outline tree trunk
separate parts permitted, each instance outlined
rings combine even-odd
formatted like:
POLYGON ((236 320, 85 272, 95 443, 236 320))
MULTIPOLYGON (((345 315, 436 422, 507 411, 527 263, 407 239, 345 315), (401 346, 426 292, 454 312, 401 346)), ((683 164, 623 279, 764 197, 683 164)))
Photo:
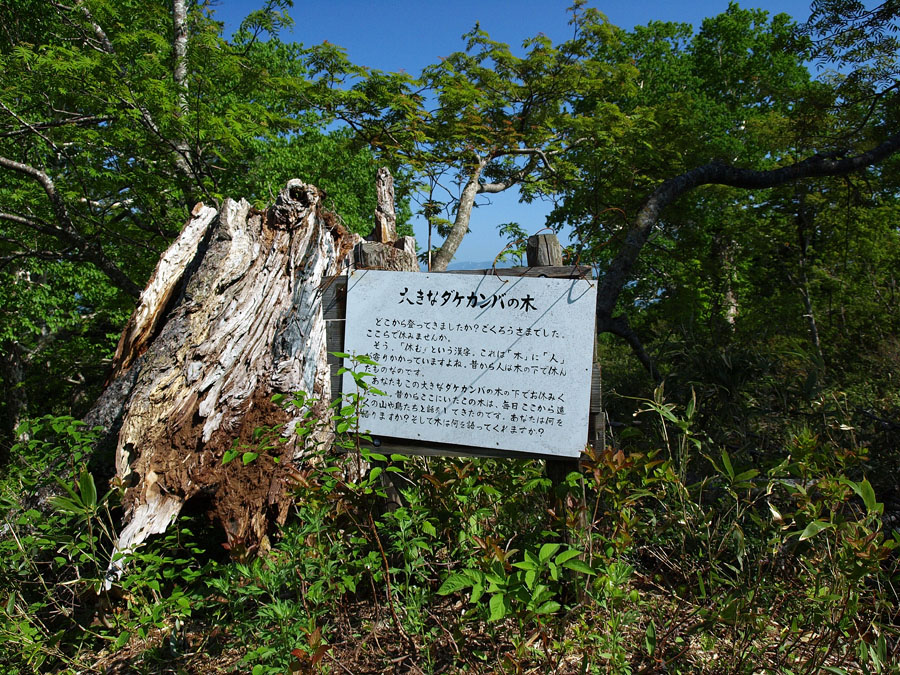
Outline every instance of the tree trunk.
MULTIPOLYGON (((198 205, 183 232, 163 256, 120 340, 110 384, 87 417, 88 424, 104 424, 115 449, 117 477, 125 484, 124 526, 116 548, 131 550, 151 534, 164 531, 188 498, 205 496, 212 515, 222 524, 231 550, 265 547, 268 524, 285 520, 290 503, 287 490, 291 462, 304 452, 290 433, 246 465, 240 457, 224 465, 223 456, 236 442, 255 452, 253 432, 259 427, 279 425, 289 433, 301 413, 280 408, 270 398, 303 390, 318 400, 313 412, 322 417, 331 396, 322 305, 323 279, 338 272, 359 237, 345 232, 333 215, 321 209, 318 189, 292 179, 269 210, 257 212, 245 201, 225 201, 220 212, 198 205)), ((309 442, 329 442, 330 432, 322 432, 309 442)))
POLYGON ((438 251, 432 256, 430 271, 435 272, 442 272, 446 270, 468 230, 470 220, 476 197, 479 193, 481 175, 486 165, 486 161, 480 160, 471 174, 457 204, 457 211, 454 223, 449 234, 438 251))
POLYGON ((810 335, 819 363, 824 367, 824 357, 810 292, 810 286, 808 272, 811 263, 809 259, 810 232, 813 228, 813 220, 815 215, 810 213, 806 198, 807 192, 799 187, 796 191, 798 204, 797 223, 797 229, 800 258, 799 257, 800 279, 799 290, 803 301, 804 311, 804 317, 807 321, 810 335))
POLYGON ((662 211, 682 195, 700 186, 716 184, 746 189, 761 189, 774 187, 806 178, 845 175, 879 163, 900 151, 900 133, 895 133, 879 145, 856 156, 817 154, 794 164, 767 171, 759 171, 735 167, 716 162, 696 167, 663 182, 643 203, 632 222, 621 246, 605 272, 597 292, 597 332, 610 332, 624 337, 655 380, 660 378, 648 356, 623 316, 613 316, 620 295, 631 276, 632 271, 662 211))
POLYGON ((721 308, 721 315, 731 332, 735 331, 737 318, 740 310, 738 298, 734 287, 736 277, 734 261, 734 254, 735 242, 724 232, 715 234, 712 249, 713 255, 722 279, 720 288, 722 293, 721 308))

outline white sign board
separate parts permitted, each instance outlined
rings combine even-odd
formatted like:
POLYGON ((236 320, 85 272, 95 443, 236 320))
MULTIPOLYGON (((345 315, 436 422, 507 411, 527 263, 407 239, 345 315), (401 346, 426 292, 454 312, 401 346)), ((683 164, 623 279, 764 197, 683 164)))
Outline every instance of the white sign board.
MULTIPOLYGON (((369 356, 379 365, 363 367, 374 375, 370 383, 386 394, 366 396, 360 419, 360 428, 373 435, 578 458, 587 440, 595 322, 596 288, 593 280, 418 273, 363 270, 354 272, 348 282, 344 352, 369 356)), ((354 379, 345 373, 342 391, 355 392, 354 379)))

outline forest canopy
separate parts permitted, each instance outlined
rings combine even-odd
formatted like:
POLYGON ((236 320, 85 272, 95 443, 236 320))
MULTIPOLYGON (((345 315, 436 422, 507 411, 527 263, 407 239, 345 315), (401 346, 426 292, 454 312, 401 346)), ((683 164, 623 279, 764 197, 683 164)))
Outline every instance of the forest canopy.
POLYGON ((896 19, 888 2, 874 11, 846 2, 817 2, 808 24, 733 5, 698 26, 655 22, 626 32, 580 1, 571 8, 572 37, 558 44, 539 34, 516 48, 494 41, 480 25, 463 37, 464 48, 414 75, 376 71, 350 62, 340 46, 285 43, 278 35, 291 24, 288 2, 269 0, 228 38, 209 5, 189 2, 95 2, 64 5, 37 1, 4 5, 0 147, 2 250, 2 414, 6 438, 27 413, 83 411, 96 393, 111 346, 159 253, 178 232, 195 202, 242 196, 262 207, 292 175, 318 185, 351 230, 368 230, 376 164, 388 164, 396 173, 403 222, 415 207, 445 240, 431 252, 431 269, 444 270, 466 232, 478 197, 517 187, 523 200, 548 199, 554 206, 547 225, 573 228, 570 258, 595 265, 602 283, 597 326, 625 338, 655 380, 674 362, 661 353, 683 338, 724 348, 743 335, 760 339, 771 329, 803 346, 822 368, 846 362, 847 348, 864 335, 867 355, 882 350, 898 324, 894 299, 897 115, 896 19))

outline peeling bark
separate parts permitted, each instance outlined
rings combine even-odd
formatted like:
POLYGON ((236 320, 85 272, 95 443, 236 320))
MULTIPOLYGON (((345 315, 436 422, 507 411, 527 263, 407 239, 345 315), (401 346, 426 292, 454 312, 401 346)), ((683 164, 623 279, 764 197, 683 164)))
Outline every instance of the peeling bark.
POLYGON ((116 475, 125 485, 124 526, 116 546, 120 550, 131 550, 152 534, 164 531, 188 499, 201 494, 210 499, 212 514, 223 526, 230 546, 248 549, 266 545, 266 531, 271 522, 283 522, 290 504, 286 488, 291 461, 303 451, 287 434, 281 447, 245 465, 238 459, 223 466, 223 456, 236 439, 250 445, 254 428, 281 425, 290 430, 296 418, 270 401, 273 394, 304 391, 327 404, 331 395, 321 297, 324 277, 338 273, 359 236, 347 233, 333 215, 320 209, 318 189, 292 179, 269 210, 257 212, 245 201, 226 200, 218 213, 199 204, 183 232, 162 257, 120 341, 109 386, 88 416, 89 422, 106 424, 115 437, 116 475))
POLYGON ((196 205, 192 213, 194 217, 185 226, 176 240, 163 254, 140 298, 140 302, 130 318, 118 344, 114 359, 113 377, 129 368, 134 358, 143 352, 163 314, 164 309, 176 291, 189 264, 195 257, 210 224, 217 215, 217 210, 200 204, 196 205))
POLYGON ((378 170, 376 177, 376 189, 377 199, 375 213, 375 227, 367 239, 356 246, 353 253, 354 264, 359 269, 371 269, 401 271, 419 271, 414 237, 396 238, 396 219, 394 207, 394 194, 393 179, 388 169, 383 167, 378 170))
MULTIPOLYGON (((179 119, 188 114, 188 83, 187 70, 188 60, 187 56, 188 46, 187 6, 185 0, 173 0, 173 54, 174 58, 173 79, 176 88, 177 104, 174 118, 179 119)), ((190 150, 189 145, 183 134, 179 134, 175 144, 176 161, 185 175, 192 175, 190 150)))
POLYGON ((377 201, 375 213, 375 226, 372 233, 368 239, 375 242, 386 243, 392 243, 397 239, 396 232, 396 218, 394 206, 394 200, 395 196, 393 178, 386 166, 377 170, 376 179, 376 189, 377 201))

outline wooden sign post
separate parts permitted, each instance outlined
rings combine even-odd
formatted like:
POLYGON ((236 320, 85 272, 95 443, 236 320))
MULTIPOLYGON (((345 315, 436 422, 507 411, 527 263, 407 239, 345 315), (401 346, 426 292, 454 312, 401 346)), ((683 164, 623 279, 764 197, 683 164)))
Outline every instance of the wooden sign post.
MULTIPOLYGON (((335 278, 326 291, 326 319, 329 325, 329 350, 365 353, 381 364, 372 384, 389 395, 372 399, 370 411, 377 420, 363 418, 363 426, 374 433, 383 453, 474 456, 567 457, 575 461, 549 467, 550 475, 563 477, 574 468, 586 442, 598 438, 599 370, 593 363, 594 323, 594 287, 588 267, 551 265, 501 270, 502 278, 493 270, 440 274, 379 275, 374 270, 355 273, 349 280, 349 291, 354 297, 348 318, 346 307, 348 278, 335 278)), ((533 262, 561 262, 561 251, 555 235, 538 235, 529 241, 533 262)), ((335 391, 350 383, 333 378, 332 387, 335 391)))

